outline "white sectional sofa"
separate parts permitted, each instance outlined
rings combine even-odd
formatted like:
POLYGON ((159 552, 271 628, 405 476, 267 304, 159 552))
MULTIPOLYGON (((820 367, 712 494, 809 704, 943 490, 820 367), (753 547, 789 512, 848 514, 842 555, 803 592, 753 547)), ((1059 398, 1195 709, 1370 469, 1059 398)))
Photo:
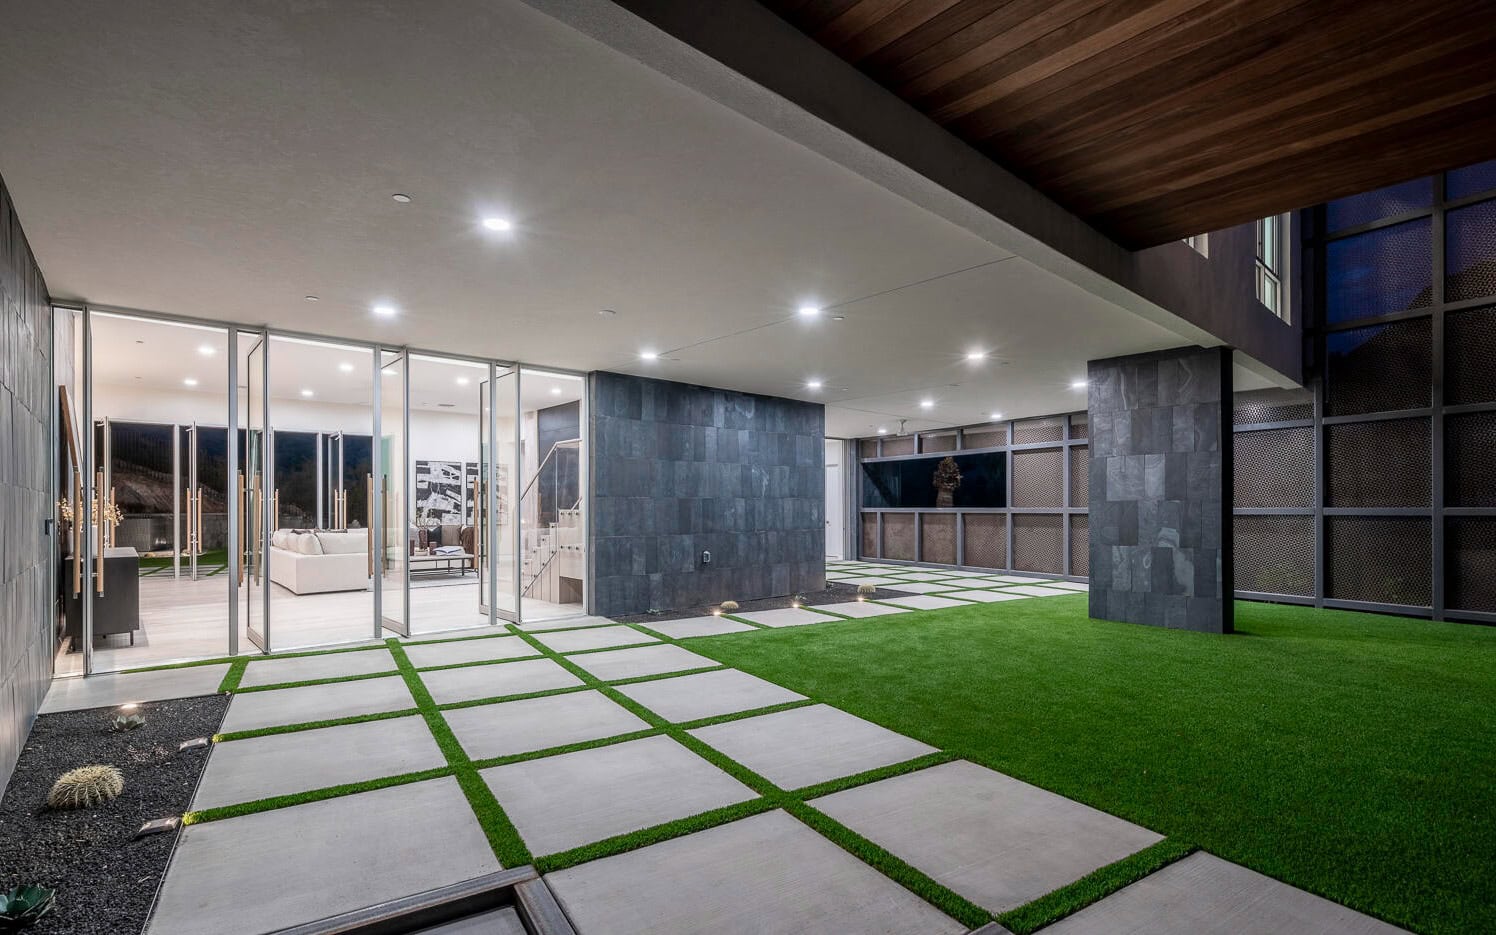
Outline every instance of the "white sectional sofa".
POLYGON ((296 532, 291 530, 278 530, 273 534, 269 554, 269 574, 271 581, 299 595, 368 589, 371 580, 368 571, 368 529, 361 530, 296 532))

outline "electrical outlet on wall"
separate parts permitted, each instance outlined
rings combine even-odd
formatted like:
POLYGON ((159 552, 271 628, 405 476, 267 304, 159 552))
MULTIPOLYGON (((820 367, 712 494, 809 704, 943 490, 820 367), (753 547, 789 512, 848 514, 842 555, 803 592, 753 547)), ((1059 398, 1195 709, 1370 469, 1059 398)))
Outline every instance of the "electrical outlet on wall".
POLYGON ((711 563, 712 559, 712 553, 708 550, 704 550, 702 553, 702 564, 707 565, 711 563))

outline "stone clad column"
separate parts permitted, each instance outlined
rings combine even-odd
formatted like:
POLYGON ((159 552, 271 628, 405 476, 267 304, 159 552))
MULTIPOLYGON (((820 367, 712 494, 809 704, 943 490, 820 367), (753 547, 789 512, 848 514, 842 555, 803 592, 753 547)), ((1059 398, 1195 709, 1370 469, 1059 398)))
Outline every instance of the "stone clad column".
POLYGON ((1090 615, 1095 618, 1220 633, 1233 630, 1231 525, 1232 485, 1231 423, 1232 369, 1230 349, 1195 347, 1093 361, 1088 363, 1090 615))

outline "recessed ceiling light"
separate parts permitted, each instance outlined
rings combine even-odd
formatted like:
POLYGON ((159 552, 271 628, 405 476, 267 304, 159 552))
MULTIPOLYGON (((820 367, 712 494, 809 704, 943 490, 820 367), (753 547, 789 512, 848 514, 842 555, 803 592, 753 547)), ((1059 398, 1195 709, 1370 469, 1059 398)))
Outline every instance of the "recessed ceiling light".
POLYGON ((809 390, 816 391, 822 389, 824 383, 819 379, 811 379, 807 381, 806 386, 809 390))
POLYGON ((990 415, 990 419, 994 421, 1001 420, 1002 418, 1002 412, 992 412, 990 415))
POLYGON ((197 350, 200 355, 205 356, 213 356, 216 352, 216 348, 210 345, 200 345, 197 350))
POLYGON ((803 318, 814 318, 820 315, 822 310, 816 306, 807 304, 799 307, 797 311, 799 316, 803 318))
POLYGON ((616 310, 609 308, 604 308, 599 310, 598 315, 605 317, 613 317, 617 315, 616 310))
POLYGON ((459 376, 455 378, 455 382, 461 386, 466 386, 470 384, 470 379, 466 376, 459 376))
POLYGON ((922 399, 919 404, 921 409, 931 409, 934 405, 934 401, 931 399, 922 399))
POLYGON ((313 390, 306 388, 300 389, 300 395, 303 397, 312 397, 314 394, 313 390))
POLYGON ((1085 389, 1088 385, 1088 381, 1084 379, 1078 379, 1073 381, 1072 381, 1070 385, 1072 389, 1077 390, 1085 389))
POLYGON ((549 391, 551 395, 561 395, 562 390, 558 387, 551 387, 550 391, 549 391))
POLYGON ((887 429, 880 426, 877 430, 877 434, 882 435, 887 434, 887 429))
POLYGON ((980 350, 971 350, 966 353, 965 357, 968 362, 979 362, 985 360, 987 356, 987 352, 980 350))
POLYGON ((841 315, 836 315, 832 316, 832 321, 844 321, 846 316, 841 315))
POLYGON ((354 369, 354 364, 347 362, 343 362, 338 365, 338 369, 342 372, 347 373, 351 373, 354 369))
POLYGON ((372 306, 372 312, 381 317, 393 317, 399 312, 394 305, 386 303, 381 303, 372 306))
POLYGON ((640 359, 646 361, 657 361, 659 356, 657 351, 651 350, 642 350, 639 354, 640 359))
POLYGON ((487 230, 498 232, 504 232, 512 230, 513 225, 508 219, 500 217, 489 217, 483 219, 482 224, 487 230))
POLYGON ((197 379, 190 377, 182 379, 183 384, 189 387, 193 387, 197 386, 199 381, 197 379))
POLYGON ((317 295, 309 294, 304 297, 305 301, 310 302, 315 302, 319 301, 319 297, 317 295))
POLYGON ((410 203, 412 200, 408 194, 402 193, 395 193, 391 195, 392 199, 398 203, 405 204, 410 203))

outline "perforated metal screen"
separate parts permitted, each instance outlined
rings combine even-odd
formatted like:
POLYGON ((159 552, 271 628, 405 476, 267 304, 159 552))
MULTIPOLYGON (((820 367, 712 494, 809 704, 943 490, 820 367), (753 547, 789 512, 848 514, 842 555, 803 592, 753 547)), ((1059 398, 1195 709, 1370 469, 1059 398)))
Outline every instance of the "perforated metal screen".
POLYGON ((955 564, 957 560, 957 525, 956 516, 951 514, 927 514, 922 515, 920 519, 920 531, 922 552, 921 561, 925 562, 945 564, 955 564))
POLYGON ((1234 506, 1242 508, 1281 507, 1307 507, 1313 504, 1313 476, 1314 458, 1313 427, 1306 426, 1296 428, 1239 432, 1234 435, 1234 506))
POLYGON ((953 431, 937 434, 919 435, 919 442, 920 450, 924 453, 954 451, 956 447, 956 433, 953 431))
POLYGON ((1056 416, 1036 419, 1021 420, 1013 422, 1013 444, 1025 444, 1058 441, 1062 440, 1064 429, 1064 416, 1056 416))
POLYGON ((878 558, 878 550, 877 515, 873 513, 861 513, 860 550, 861 558, 878 558))
POLYGON ((1326 518, 1327 592, 1330 598, 1427 607, 1432 600, 1431 573, 1432 554, 1431 520, 1419 517, 1381 517, 1334 516, 1326 518))
POLYGON ((882 454, 886 456, 915 454, 915 436, 898 436, 896 437, 885 437, 882 441, 882 454))
POLYGON ((963 536, 964 564, 974 567, 996 569, 1006 569, 1006 517, 1002 514, 984 514, 968 513, 963 516, 964 531, 963 536))
POLYGON ((1429 506, 1431 501, 1431 427, 1427 417, 1332 425, 1325 428, 1327 453, 1326 474, 1326 505, 1333 507, 1412 507, 1429 506))
POLYGON ((1428 407, 1431 402, 1432 368, 1431 319, 1421 318, 1332 333, 1326 337, 1327 415, 1338 416, 1428 407))
POLYGON ((964 430, 963 435, 963 447, 968 449, 1001 446, 1007 444, 1007 434, 1005 430, 993 429, 986 429, 982 430, 964 430))
POLYGON ((1496 612, 1496 517, 1451 517, 1446 520, 1446 600, 1449 607, 1460 610, 1496 612))
POLYGON ((1086 507, 1088 503, 1089 487, 1089 449, 1085 446, 1070 447, 1069 453, 1070 463, 1070 507, 1086 507))
POLYGON ((1310 516, 1249 515, 1233 517, 1235 589, 1243 591, 1312 597, 1314 584, 1314 518, 1310 516))
POLYGON ((1013 514, 1013 569, 1019 570, 1061 575, 1063 564, 1063 516, 1058 514, 1013 514))
POLYGON ((1431 305, 1432 296, 1431 219, 1426 217, 1330 242, 1326 247, 1327 261, 1325 296, 1327 322, 1338 323, 1431 305))
POLYGON ((1072 515, 1070 518, 1071 530, 1070 557, 1070 574, 1076 576, 1089 576, 1089 568, 1088 515, 1072 515))
POLYGON ((915 560, 915 516, 911 514, 885 513, 882 520, 883 528, 882 557, 886 559, 911 561, 915 560))
POLYGON ((861 458, 866 459, 874 458, 878 456, 878 439, 874 438, 860 439, 859 446, 859 453, 861 458))
POLYGON ((1489 200, 1451 211, 1447 213, 1445 301, 1454 302, 1496 295, 1496 200, 1489 200))
POLYGON ((1445 319, 1446 350, 1445 365, 1445 401, 1447 405, 1457 405, 1496 402, 1496 319, 1496 305, 1449 312, 1445 319))
POLYGON ((1233 425, 1244 425, 1312 419, 1313 415, 1312 394, 1306 389, 1270 389, 1235 392, 1233 400, 1233 425))
POLYGON ((1446 438, 1445 459, 1446 483, 1445 496, 1447 505, 1467 507, 1496 507, 1496 412, 1479 412, 1447 416, 1445 423, 1446 438))
POLYGON ((1012 452, 1012 494, 1014 507, 1063 507, 1063 475, 1065 456, 1063 448, 1024 450, 1012 452))
POLYGON ((1077 413, 1071 415, 1070 420, 1071 426, 1070 437, 1073 439, 1082 439, 1088 437, 1089 427, 1088 413, 1077 413))

